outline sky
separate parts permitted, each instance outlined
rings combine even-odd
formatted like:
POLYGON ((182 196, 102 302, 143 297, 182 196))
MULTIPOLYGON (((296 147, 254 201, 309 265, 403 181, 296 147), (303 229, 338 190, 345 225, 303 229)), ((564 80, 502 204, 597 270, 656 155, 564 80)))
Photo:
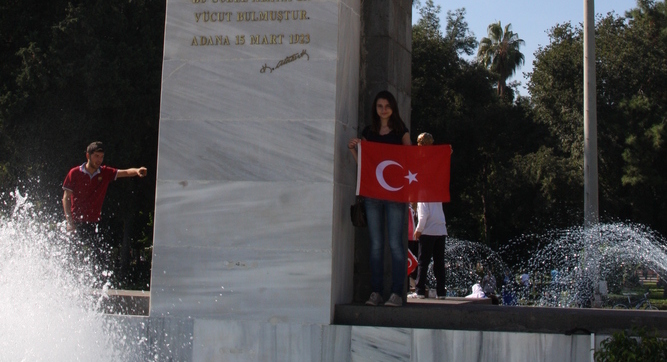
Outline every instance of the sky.
MULTIPOLYGON (((507 82, 518 80, 522 85, 518 92, 523 96, 529 95, 525 87, 527 82, 522 74, 532 72, 532 64, 535 58, 534 53, 539 47, 548 45, 549 41, 547 31, 557 24, 562 24, 569 21, 575 26, 583 23, 584 0, 562 0, 556 1, 534 0, 517 0, 507 1, 475 0, 471 1, 457 0, 434 0, 434 4, 441 7, 440 16, 441 31, 445 32, 447 11, 462 8, 466 10, 465 19, 470 30, 478 41, 483 37, 488 37, 487 28, 489 24, 500 21, 503 28, 510 22, 513 30, 525 43, 521 50, 525 57, 525 63, 507 82)), ((636 7, 636 0, 607 0, 605 1, 596 1, 594 5, 596 14, 606 14, 612 11, 619 15, 624 15, 626 11, 636 7)), ((412 21, 414 25, 421 17, 418 8, 413 8, 412 21)), ((423 7, 427 0, 419 0, 423 7)))

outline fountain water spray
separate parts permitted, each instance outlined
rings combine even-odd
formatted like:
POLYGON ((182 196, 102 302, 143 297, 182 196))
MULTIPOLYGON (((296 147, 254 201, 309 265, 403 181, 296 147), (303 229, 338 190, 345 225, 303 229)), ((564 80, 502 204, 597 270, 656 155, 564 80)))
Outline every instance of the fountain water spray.
POLYGON ((641 224, 618 223, 597 224, 593 227, 583 227, 566 229, 549 232, 542 235, 530 235, 513 242, 503 250, 503 254, 509 254, 514 250, 523 248, 527 241, 537 242, 537 247, 529 253, 531 257, 517 265, 519 270, 530 272, 533 283, 531 292, 534 305, 558 307, 592 307, 601 281, 612 291, 620 292, 623 282, 623 276, 634 272, 641 266, 652 270, 662 276, 667 275, 667 239, 641 224))
MULTIPOLYGON (((507 267, 499 255, 488 247, 479 243, 453 238, 447 238, 445 252, 446 286, 449 296, 457 296, 462 297, 471 293, 471 287, 476 283, 480 283, 484 275, 487 271, 491 271, 496 277, 500 276, 507 267)), ((433 271, 431 262, 427 276, 427 285, 434 288, 436 284, 436 280, 433 271)))
POLYGON ((113 361, 130 360, 127 356, 131 349, 114 320, 105 317, 99 308, 106 294, 92 291, 89 286, 94 284, 93 268, 88 259, 72 243, 65 231, 64 222, 56 222, 53 217, 37 212, 28 198, 16 191, 10 195, 15 204, 10 215, 0 217, 0 361, 113 361))
MULTIPOLYGON (((660 276, 667 276, 667 239, 642 224, 618 223, 597 224, 593 227, 582 227, 556 230, 537 235, 525 235, 510 242, 497 253, 483 244, 448 237, 445 251, 446 287, 450 296, 464 296, 470 293, 472 284, 480 283, 487 271, 491 271, 496 279, 496 292, 504 304, 513 304, 554 307, 584 307, 599 306, 595 302, 599 300, 603 288, 619 294, 623 285, 624 277, 635 272, 640 267, 652 270, 660 276), (516 280, 519 274, 530 275, 530 283, 525 285, 516 280)), ((436 286, 431 263, 429 267, 427 283, 430 287, 436 286)))

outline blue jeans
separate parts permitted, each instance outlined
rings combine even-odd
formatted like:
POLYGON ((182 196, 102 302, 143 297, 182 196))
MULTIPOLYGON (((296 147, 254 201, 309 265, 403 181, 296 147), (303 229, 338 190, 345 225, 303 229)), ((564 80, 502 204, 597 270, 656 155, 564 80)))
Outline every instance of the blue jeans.
POLYGON ((404 244, 405 235, 403 226, 406 219, 406 204, 404 203, 369 198, 365 198, 365 204, 370 242, 370 257, 371 283, 372 291, 382 294, 383 286, 384 262, 384 232, 386 224, 387 238, 391 252, 392 264, 392 283, 391 292, 402 296, 404 289, 404 282, 406 278, 407 268, 406 252, 404 244))

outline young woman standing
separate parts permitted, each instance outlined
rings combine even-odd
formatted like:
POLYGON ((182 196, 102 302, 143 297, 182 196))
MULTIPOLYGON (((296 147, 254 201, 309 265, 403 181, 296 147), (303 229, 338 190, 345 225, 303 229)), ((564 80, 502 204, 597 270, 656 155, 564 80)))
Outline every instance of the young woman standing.
MULTIPOLYGON (((406 216, 406 203, 370 198, 366 198, 364 203, 366 211, 370 241, 370 261, 372 294, 365 304, 375 306, 382 304, 384 260, 384 231, 386 226, 388 243, 391 250, 392 266, 392 281, 391 294, 384 306, 401 306, 406 276, 406 253, 403 241, 405 237, 403 227, 406 216)), ((349 141, 348 146, 354 157, 358 161, 357 145, 362 139, 366 141, 399 145, 411 145, 409 132, 399 114, 398 105, 394 96, 389 91, 381 91, 376 95, 372 108, 372 123, 363 130, 361 139, 355 137, 349 141)))

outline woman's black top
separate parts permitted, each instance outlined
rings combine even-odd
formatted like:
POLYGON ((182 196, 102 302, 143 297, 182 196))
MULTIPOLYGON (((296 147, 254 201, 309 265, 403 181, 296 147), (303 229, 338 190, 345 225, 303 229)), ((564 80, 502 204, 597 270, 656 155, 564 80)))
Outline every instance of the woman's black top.
POLYGON ((362 136, 365 140, 373 142, 383 143, 390 144, 402 145, 402 139, 405 133, 408 133, 408 129, 404 128, 405 132, 403 134, 399 135, 394 132, 393 131, 385 135, 380 135, 379 133, 373 132, 370 126, 366 126, 362 132, 362 136))

